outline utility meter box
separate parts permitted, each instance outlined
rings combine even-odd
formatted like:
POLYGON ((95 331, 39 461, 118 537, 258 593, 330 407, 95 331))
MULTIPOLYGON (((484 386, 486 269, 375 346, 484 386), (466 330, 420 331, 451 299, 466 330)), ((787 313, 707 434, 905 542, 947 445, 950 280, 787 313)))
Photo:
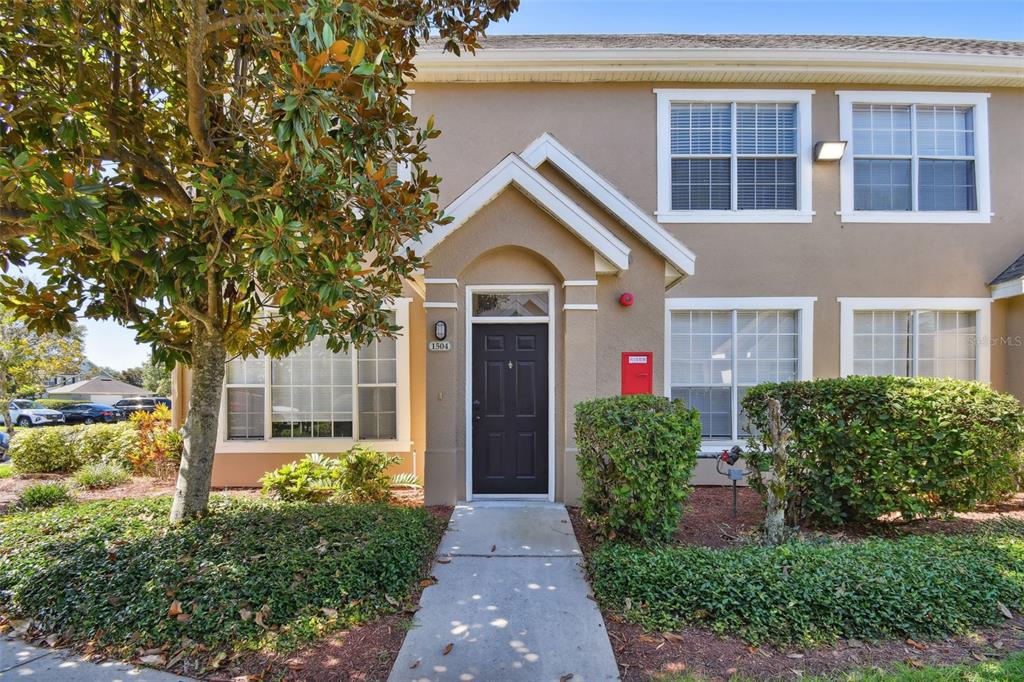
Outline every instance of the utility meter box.
POLYGON ((653 352, 623 352, 621 358, 621 395, 642 394, 650 394, 653 390, 653 352))

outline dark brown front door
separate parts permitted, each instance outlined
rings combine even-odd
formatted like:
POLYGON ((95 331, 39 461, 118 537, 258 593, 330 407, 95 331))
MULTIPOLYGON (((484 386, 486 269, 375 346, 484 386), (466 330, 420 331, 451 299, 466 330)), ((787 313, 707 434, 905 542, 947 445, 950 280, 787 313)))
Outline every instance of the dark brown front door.
POLYGON ((472 477, 474 494, 546 494, 548 490, 548 332, 546 324, 481 324, 473 326, 472 395, 472 477))

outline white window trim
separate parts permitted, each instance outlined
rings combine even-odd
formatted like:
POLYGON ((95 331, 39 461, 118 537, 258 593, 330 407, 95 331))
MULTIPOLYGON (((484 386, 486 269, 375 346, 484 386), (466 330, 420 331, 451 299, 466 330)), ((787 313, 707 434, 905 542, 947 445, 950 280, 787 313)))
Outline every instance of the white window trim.
MULTIPOLYGON (((839 98, 840 138, 850 144, 840 163, 841 197, 840 209, 837 213, 843 222, 858 223, 922 223, 945 224, 990 223, 992 215, 990 186, 988 93, 892 91, 836 91, 839 98), (973 106, 975 110, 975 163, 977 211, 870 211, 854 209, 853 104, 926 105, 952 105, 973 106)), ((916 167, 912 172, 916 175, 916 167)))
MULTIPOLYGON (((797 366, 798 380, 808 380, 813 377, 814 323, 814 307, 817 297, 727 297, 723 298, 667 298, 664 322, 664 395, 671 399, 671 367, 672 363, 671 344, 671 320, 673 311, 684 310, 784 310, 797 312, 797 326, 799 338, 799 360, 797 366)), ((705 454, 718 453, 735 445, 745 445, 746 439, 715 439, 702 441, 701 452, 705 454)))
POLYGON ((854 315, 855 311, 874 310, 911 311, 916 310, 961 311, 974 312, 976 316, 976 332, 978 341, 976 356, 976 375, 978 381, 989 383, 991 379, 991 299, 987 298, 857 298, 841 297, 837 299, 840 305, 840 375, 845 377, 853 374, 853 345, 854 315))
POLYGON ((471 285, 465 287, 465 371, 463 379, 465 383, 465 487, 466 501, 477 499, 545 499, 551 502, 555 501, 555 403, 556 355, 555 351, 556 335, 556 317, 553 312, 556 288, 552 285, 471 285), (547 494, 510 495, 506 494, 473 494, 472 382, 472 368, 473 325, 475 324, 520 324, 543 323, 548 325, 548 487, 547 494), (477 293, 531 293, 544 292, 548 298, 548 316, 500 317, 477 316, 473 315, 473 296, 477 293))
POLYGON ((812 100, 813 90, 781 89, 777 90, 755 89, 726 90, 722 89, 657 89, 657 158, 658 208, 656 216, 659 223, 809 223, 813 221, 812 196, 812 100), (675 102, 747 103, 752 102, 795 103, 797 107, 798 138, 797 143, 797 210, 745 210, 673 211, 671 207, 671 105, 675 102))
POLYGON ((397 438, 387 440, 362 440, 358 438, 358 374, 354 369, 353 378, 353 438, 274 438, 270 436, 272 425, 271 400, 270 360, 266 360, 265 382, 254 387, 265 389, 264 439, 260 440, 228 440, 227 435, 227 387, 225 378, 218 432, 217 453, 265 453, 298 454, 314 452, 337 453, 347 450, 358 444, 384 452, 408 452, 412 449, 411 428, 410 354, 408 330, 410 298, 396 298, 393 303, 382 306, 395 311, 395 324, 401 328, 396 337, 396 380, 397 438))

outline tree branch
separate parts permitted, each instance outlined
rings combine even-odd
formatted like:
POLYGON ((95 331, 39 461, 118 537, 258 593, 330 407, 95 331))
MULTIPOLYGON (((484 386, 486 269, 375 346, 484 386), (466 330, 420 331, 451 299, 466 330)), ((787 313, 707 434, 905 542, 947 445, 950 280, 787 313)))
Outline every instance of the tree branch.
MULTIPOLYGON (((191 198, 178 181, 175 175, 161 163, 145 156, 125 150, 119 150, 114 153, 114 160, 129 164, 148 175, 151 179, 159 183, 165 191, 166 196, 158 195, 171 203, 176 207, 186 211, 191 210, 192 204, 191 198)), ((147 188, 152 190, 161 188, 147 188)))
POLYGON ((186 81, 188 105, 188 127, 203 157, 208 158, 214 155, 214 146, 209 136, 206 118, 207 92, 203 84, 205 56, 205 45, 209 22, 206 0, 190 0, 189 5, 191 12, 191 24, 186 46, 186 81))
POLYGON ((270 15, 259 13, 247 14, 226 17, 208 22, 206 28, 206 35, 235 26, 247 26, 256 23, 273 20, 280 20, 288 15, 285 13, 275 13, 270 15))

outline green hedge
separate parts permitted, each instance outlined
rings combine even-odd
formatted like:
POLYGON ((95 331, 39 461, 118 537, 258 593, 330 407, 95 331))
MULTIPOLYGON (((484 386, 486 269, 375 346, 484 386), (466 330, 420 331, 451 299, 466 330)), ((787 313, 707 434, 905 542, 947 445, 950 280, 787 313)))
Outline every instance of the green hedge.
POLYGON ((668 539, 676 529, 684 503, 690 492, 689 482, 701 441, 700 415, 681 402, 651 395, 630 395, 586 401, 576 406, 575 438, 578 449, 577 463, 582 485, 582 513, 607 536, 662 540, 668 539))
POLYGON ((138 448, 138 430, 132 422, 119 423, 56 427, 40 427, 29 429, 20 429, 11 441, 9 454, 16 470, 20 473, 71 473, 86 464, 97 462, 113 463, 131 469, 129 455, 138 448))
POLYGON ((655 629, 671 629, 686 624, 708 626, 717 633, 739 636, 752 643, 816 643, 840 638, 939 637, 1004 620, 999 605, 1018 610, 1024 598, 1024 522, 1003 523, 975 536, 935 536, 843 543, 792 543, 772 548, 753 546, 722 550, 681 546, 645 548, 610 542, 597 549, 589 562, 595 593, 602 603, 633 621, 655 629))
POLYGON ((333 629, 345 628, 386 611, 396 610, 423 576, 426 562, 434 552, 443 524, 421 508, 374 505, 301 504, 213 496, 209 515, 189 524, 169 525, 170 497, 84 503, 44 511, 0 516, 0 616, 10 619, 31 619, 45 632, 56 632, 71 644, 93 641, 99 651, 111 656, 135 656, 140 649, 162 648, 169 659, 179 653, 193 660, 192 670, 203 670, 203 662, 223 652, 269 648, 283 651, 333 629))
POLYGON ((73 405, 82 404, 88 402, 83 400, 53 399, 51 398, 40 398, 33 401, 48 409, 59 410, 73 405))
MULTIPOLYGON (((1017 489, 1024 463, 1024 407, 1012 396, 996 392, 983 383, 943 379, 888 377, 852 377, 762 385, 748 390, 742 405, 755 432, 766 433, 766 399, 776 397, 795 436, 790 445, 789 505, 786 513, 791 523, 807 520, 818 523, 870 522, 887 513, 898 512, 907 517, 927 516, 971 509, 981 503, 997 500, 1017 489)), ((755 470, 767 471, 771 458, 757 437, 753 437, 748 461, 755 470)), ((759 488, 758 475, 751 482, 759 488)))

